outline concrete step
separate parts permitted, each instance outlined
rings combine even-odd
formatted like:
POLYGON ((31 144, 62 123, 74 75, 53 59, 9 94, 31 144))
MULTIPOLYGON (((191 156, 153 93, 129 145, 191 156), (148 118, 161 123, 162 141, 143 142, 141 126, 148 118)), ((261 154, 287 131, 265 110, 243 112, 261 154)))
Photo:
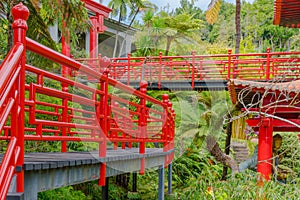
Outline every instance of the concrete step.
POLYGON ((6 200, 24 200, 24 193, 8 193, 7 198, 6 200))
POLYGON ((244 161, 248 158, 249 154, 249 151, 247 147, 247 144, 246 144, 242 142, 232 142, 231 144, 231 148, 232 148, 234 153, 233 153, 235 160, 239 163, 243 162, 244 161))

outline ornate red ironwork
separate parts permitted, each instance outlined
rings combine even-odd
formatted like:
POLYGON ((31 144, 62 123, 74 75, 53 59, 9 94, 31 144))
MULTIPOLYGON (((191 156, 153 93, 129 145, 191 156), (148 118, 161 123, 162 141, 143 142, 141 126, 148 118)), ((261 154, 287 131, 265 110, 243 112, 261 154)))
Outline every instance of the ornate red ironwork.
MULTIPOLYGON (((174 142, 174 132, 174 112, 168 100, 163 102, 146 95, 147 85, 143 84, 140 92, 109 77, 110 70, 101 73, 66 56, 52 50, 26 37, 26 23, 29 13, 27 8, 19 3, 13 10, 14 20, 14 46, 2 64, 0 70, 0 131, 0 139, 10 140, 9 146, 0 167, 0 189, 1 199, 5 199, 12 175, 17 175, 17 192, 24 192, 24 174, 23 170, 24 160, 24 140, 39 141, 60 141, 62 144, 61 151, 67 151, 67 145, 69 141, 95 142, 99 143, 99 157, 105 157, 107 143, 113 143, 115 148, 119 146, 125 148, 127 142, 129 148, 135 143, 140 144, 140 154, 145 153, 146 143, 160 143, 166 152, 173 148, 165 148, 174 142), (87 85, 75 79, 54 74, 25 63, 25 50, 33 52, 75 71, 85 74, 98 81, 92 86, 87 85), (25 76, 29 78, 34 81, 25 81, 25 76), (28 122, 24 120, 24 115, 28 116, 28 122), (165 125, 170 126, 166 132, 165 125)), ((104 161, 100 167, 100 185, 105 185, 106 164, 104 161)), ((144 171, 143 164, 140 172, 144 171)))
MULTIPOLYGON (((162 56, 161 52, 159 56, 143 57, 133 57, 128 53, 128 57, 120 58, 110 58, 111 64, 109 65, 110 77, 128 84, 144 79, 150 83, 156 83, 160 85, 165 81, 186 81, 190 83, 192 89, 194 88, 197 81, 216 80, 226 80, 234 78, 237 79, 259 81, 267 81, 275 79, 280 79, 284 78, 286 81, 290 80, 299 79, 300 65, 299 52, 270 52, 269 47, 265 53, 237 54, 232 54, 232 50, 228 50, 228 54, 210 55, 196 55, 194 51, 191 56, 162 56)), ((103 63, 101 57, 93 59, 79 59, 80 62, 85 63, 90 63, 91 60, 96 64, 91 67, 99 72, 104 70, 98 63, 103 63)))

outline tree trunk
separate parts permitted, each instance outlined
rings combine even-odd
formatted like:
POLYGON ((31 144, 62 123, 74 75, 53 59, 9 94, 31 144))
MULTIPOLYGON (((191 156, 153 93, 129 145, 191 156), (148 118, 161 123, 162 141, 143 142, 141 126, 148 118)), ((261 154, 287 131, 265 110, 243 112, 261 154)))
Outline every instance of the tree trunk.
POLYGON ((241 5, 241 1, 240 0, 236 0, 236 14, 235 18, 236 32, 236 43, 235 54, 239 54, 240 50, 240 45, 241 35, 240 18, 241 5))
MULTIPOLYGON (((119 30, 117 30, 115 41, 114 47, 113 58, 116 57, 117 50, 118 46, 119 32, 119 30)), ((121 22, 122 16, 120 11, 118 23, 120 26, 121 22)))
POLYGON ((13 19, 12 13, 10 12, 14 5, 15 5, 15 1, 11 0, 13 1, 10 1, 7 9, 9 12, 8 11, 6 18, 7 16, 8 22, 8 37, 7 41, 8 39, 7 46, 7 53, 9 52, 13 45, 13 31, 12 27, 13 19))
POLYGON ((210 153, 216 160, 217 161, 226 166, 228 166, 231 168, 232 172, 232 174, 235 174, 239 172, 238 164, 230 157, 223 152, 222 151, 220 148, 218 143, 217 142, 215 137, 211 135, 206 136, 207 148, 210 153))
POLYGON ((131 21, 129 25, 127 27, 127 31, 125 32, 125 36, 123 41, 122 42, 119 54, 119 57, 121 57, 121 54, 124 47, 124 45, 127 39, 127 32, 131 27, 139 11, 139 9, 138 7, 134 15, 134 16, 131 21))
MULTIPOLYGON (((226 132, 227 138, 226 136, 225 152, 226 155, 229 155, 230 151, 231 140, 232 132, 232 122, 231 120, 227 127, 226 132)), ((226 179, 228 172, 228 166, 226 165, 223 166, 223 171, 221 180, 226 180, 226 179)))
POLYGON ((173 39, 173 37, 169 36, 167 36, 167 42, 166 47, 165 56, 168 56, 171 45, 171 43, 173 39))

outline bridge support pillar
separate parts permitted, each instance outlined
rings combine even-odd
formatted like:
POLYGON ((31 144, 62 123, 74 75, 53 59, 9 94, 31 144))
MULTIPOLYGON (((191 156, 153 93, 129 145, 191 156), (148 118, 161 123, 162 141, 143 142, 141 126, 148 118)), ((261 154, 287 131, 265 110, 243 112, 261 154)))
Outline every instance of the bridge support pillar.
POLYGON ((133 172, 132 175, 132 179, 133 177, 132 182, 132 192, 137 192, 137 172, 133 172))
POLYGON ((168 166, 168 195, 171 195, 172 193, 172 164, 171 162, 168 166))
POLYGON ((102 200, 108 200, 109 198, 109 177, 106 177, 106 185, 104 186, 102 186, 102 200))
POLYGON ((259 129, 258 153, 258 159, 257 170, 261 175, 260 179, 259 181, 263 183, 263 178, 268 181, 271 177, 272 169, 272 160, 271 162, 272 154, 272 144, 273 124, 272 126, 273 121, 272 118, 266 118, 262 120, 262 123, 259 129))
POLYGON ((158 172, 159 176, 158 191, 158 200, 164 200, 164 171, 165 173, 164 168, 164 166, 162 165, 160 166, 159 167, 158 172))

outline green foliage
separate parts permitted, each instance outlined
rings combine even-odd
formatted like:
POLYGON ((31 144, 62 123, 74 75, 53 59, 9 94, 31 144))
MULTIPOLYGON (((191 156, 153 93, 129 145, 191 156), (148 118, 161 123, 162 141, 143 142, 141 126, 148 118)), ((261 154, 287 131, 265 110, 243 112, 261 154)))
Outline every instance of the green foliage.
POLYGON ((284 185, 277 182, 268 182, 262 187, 257 185, 257 174, 250 171, 244 173, 238 174, 234 177, 232 177, 226 181, 219 181, 215 179, 208 174, 200 179, 193 182, 185 189, 183 193, 177 193, 178 198, 183 199, 218 199, 222 200, 237 199, 287 199, 298 199, 299 193, 297 187, 299 187, 299 184, 286 184, 284 185))
POLYGON ((88 200, 92 198, 88 198, 80 191, 78 191, 74 190, 72 186, 68 186, 68 187, 61 188, 54 190, 38 193, 38 199, 41 200, 80 200, 84 199, 88 200))
POLYGON ((4 59, 7 52, 7 43, 8 31, 7 33, 8 29, 8 21, 5 19, 0 17, 0 42, 1 40, 0 45, 0 60, 4 59))
POLYGON ((295 133, 283 133, 279 134, 281 135, 283 139, 281 148, 279 149, 279 153, 282 153, 283 157, 283 158, 280 163, 282 165, 289 168, 295 172, 293 174, 289 174, 288 181, 295 181, 295 179, 299 179, 300 177, 299 170, 300 172, 300 147, 297 134, 295 133))

